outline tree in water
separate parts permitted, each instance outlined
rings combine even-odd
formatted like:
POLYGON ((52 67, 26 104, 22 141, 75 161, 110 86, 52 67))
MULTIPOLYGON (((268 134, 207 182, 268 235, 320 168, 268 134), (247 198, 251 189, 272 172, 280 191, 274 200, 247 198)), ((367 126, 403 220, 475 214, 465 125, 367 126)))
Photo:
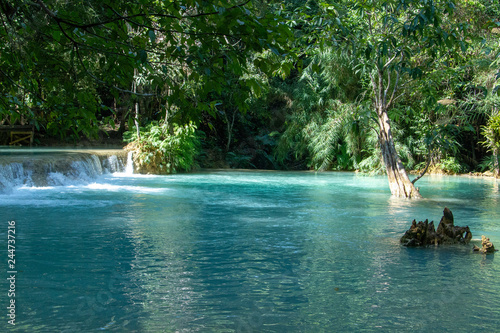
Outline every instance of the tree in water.
POLYGON ((420 79, 435 59, 451 52, 458 45, 465 49, 465 45, 461 40, 464 31, 458 28, 453 31, 448 19, 455 8, 453 1, 416 1, 391 0, 381 1, 347 2, 343 4, 324 5, 324 9, 330 19, 330 27, 328 33, 335 46, 356 58, 356 67, 367 79, 367 89, 371 94, 378 127, 379 143, 382 157, 388 177, 391 192, 394 196, 408 198, 420 198, 421 194, 410 179, 396 149, 391 130, 391 123, 389 115, 395 104, 403 95, 399 93, 405 80, 420 79), (443 49, 447 53, 440 53, 443 49))

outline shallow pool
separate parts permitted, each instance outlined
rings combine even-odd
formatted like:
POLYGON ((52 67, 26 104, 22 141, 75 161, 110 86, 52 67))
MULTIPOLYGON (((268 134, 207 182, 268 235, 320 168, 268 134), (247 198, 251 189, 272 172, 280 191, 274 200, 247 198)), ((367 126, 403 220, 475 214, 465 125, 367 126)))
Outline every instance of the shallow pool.
MULTIPOLYGON (((386 177, 368 177, 352 173, 266 172, 236 172, 232 171, 162 176, 107 174, 81 184, 41 187, 22 186, 0 196, 2 260, 7 263, 7 221, 16 221, 16 324, 11 331, 28 332, 90 332, 94 331, 143 332, 305 332, 403 331, 420 332, 497 331, 500 323, 500 265, 497 257, 471 253, 471 245, 421 249, 403 248, 398 240, 413 220, 433 219, 437 225, 445 207, 452 209, 456 225, 469 225, 476 240, 484 233, 500 248, 500 193, 496 180, 461 177, 426 177, 418 182, 425 200, 411 201, 390 198, 386 177)), ((1 294, 3 312, 8 304, 7 268, 3 268, 1 294)))

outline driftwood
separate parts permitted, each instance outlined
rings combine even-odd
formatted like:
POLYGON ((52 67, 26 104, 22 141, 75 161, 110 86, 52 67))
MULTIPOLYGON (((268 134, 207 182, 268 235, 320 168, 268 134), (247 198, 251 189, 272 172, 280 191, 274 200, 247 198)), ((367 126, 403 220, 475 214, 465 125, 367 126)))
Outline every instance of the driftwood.
POLYGON ((474 244, 473 251, 485 254, 491 254, 497 251, 494 246, 490 241, 490 239, 485 237, 484 235, 481 236, 482 240, 482 249, 475 245, 474 244))
POLYGON ((458 244, 456 243, 468 244, 472 238, 472 234, 468 226, 464 227, 455 226, 452 212, 448 208, 444 208, 443 215, 436 231, 433 221, 429 222, 428 220, 418 222, 414 219, 411 226, 400 239, 400 241, 404 246, 413 247, 444 244, 458 244))

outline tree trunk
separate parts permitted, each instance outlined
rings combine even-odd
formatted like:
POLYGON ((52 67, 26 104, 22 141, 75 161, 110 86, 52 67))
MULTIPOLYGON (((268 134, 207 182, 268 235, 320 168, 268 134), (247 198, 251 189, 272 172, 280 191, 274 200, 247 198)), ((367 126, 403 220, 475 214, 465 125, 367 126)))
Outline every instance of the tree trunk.
MULTIPOLYGON (((137 98, 134 105, 135 112, 134 113, 134 122, 136 129, 137 138, 139 139, 141 138, 140 133, 139 114, 139 104, 137 100, 137 98)), ((136 68, 135 67, 134 71, 133 90, 133 94, 137 93, 137 78, 138 72, 136 68)), ((138 97, 136 96, 135 96, 136 98, 138 97)))
POLYGON ((234 125, 236 115, 236 111, 233 111, 232 115, 232 119, 230 123, 229 121, 229 117, 227 116, 227 112, 224 112, 224 114, 226 121, 228 134, 228 138, 226 146, 226 152, 229 152, 231 142, 232 138, 232 132, 234 125))
POLYGON ((500 167, 499 162, 498 149, 495 147, 493 150, 493 161, 495 176, 496 177, 498 178, 500 175, 500 167))
POLYGON ((134 125, 135 123, 137 137, 140 139, 141 138, 140 133, 139 116, 139 103, 137 102, 135 102, 135 108, 134 125))
POLYGON ((391 192, 394 196, 406 198, 422 198, 418 190, 410 180, 402 163, 397 153, 391 131, 390 122, 386 110, 381 110, 377 110, 379 129, 379 141, 383 159, 385 165, 391 192))

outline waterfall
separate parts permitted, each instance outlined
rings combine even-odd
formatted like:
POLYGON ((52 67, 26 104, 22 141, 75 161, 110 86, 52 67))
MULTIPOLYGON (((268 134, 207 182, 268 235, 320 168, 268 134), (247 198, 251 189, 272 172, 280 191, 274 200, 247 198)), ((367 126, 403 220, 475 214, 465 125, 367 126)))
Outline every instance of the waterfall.
POLYGON ((125 170, 125 174, 128 175, 132 175, 134 172, 133 152, 129 151, 127 155, 127 160, 125 170))
POLYGON ((94 182, 101 175, 110 173, 121 172, 125 170, 124 162, 125 156, 125 152, 121 150, 93 151, 55 150, 43 150, 31 149, 17 152, 13 150, 0 151, 0 193, 9 193, 12 189, 23 186, 34 187, 71 185, 94 182))
POLYGON ((29 169, 25 170, 22 163, 11 163, 6 165, 0 165, 0 193, 10 188, 18 187, 24 185, 33 186, 32 177, 32 173, 29 169))
POLYGON ((107 158, 108 159, 103 159, 101 162, 104 172, 105 173, 116 173, 121 172, 126 169, 123 162, 123 158, 120 158, 116 155, 112 155, 107 158))
POLYGON ((103 174, 104 172, 101 162, 96 155, 89 155, 85 156, 79 156, 75 159, 61 161, 58 165, 50 165, 50 170, 47 179, 47 185, 52 186, 59 186, 77 184, 84 182, 87 183, 95 180, 98 176, 103 174))

